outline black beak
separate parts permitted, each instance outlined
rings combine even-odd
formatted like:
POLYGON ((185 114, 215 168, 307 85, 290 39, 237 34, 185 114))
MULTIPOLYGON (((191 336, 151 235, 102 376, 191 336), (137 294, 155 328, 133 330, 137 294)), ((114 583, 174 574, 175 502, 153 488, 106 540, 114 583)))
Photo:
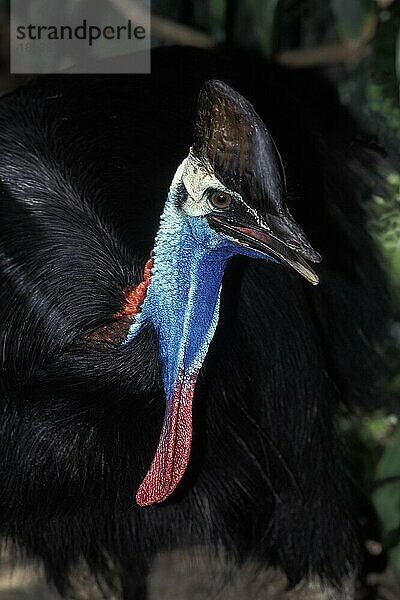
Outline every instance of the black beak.
POLYGON ((226 215, 222 213, 211 213, 207 217, 210 226, 217 231, 235 240, 238 244, 258 251, 291 267, 313 285, 317 285, 320 279, 306 261, 317 263, 321 261, 321 257, 311 246, 299 226, 293 221, 270 215, 257 224, 252 216, 241 218, 240 221, 232 215, 226 215))

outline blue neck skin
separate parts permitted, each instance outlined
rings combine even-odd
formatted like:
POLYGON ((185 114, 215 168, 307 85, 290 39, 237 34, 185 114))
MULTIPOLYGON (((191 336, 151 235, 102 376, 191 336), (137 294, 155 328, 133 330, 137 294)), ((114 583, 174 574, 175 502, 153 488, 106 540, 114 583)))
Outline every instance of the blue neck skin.
POLYGON ((225 266, 228 259, 237 252, 238 245, 211 229, 204 217, 191 217, 177 211, 174 205, 174 199, 169 195, 162 217, 153 252, 154 258, 151 281, 139 314, 129 330, 127 342, 133 338, 144 321, 150 321, 157 331, 159 338, 159 348, 163 369, 164 387, 167 399, 173 394, 175 384, 180 368, 188 376, 200 369, 217 326, 221 286, 225 266))

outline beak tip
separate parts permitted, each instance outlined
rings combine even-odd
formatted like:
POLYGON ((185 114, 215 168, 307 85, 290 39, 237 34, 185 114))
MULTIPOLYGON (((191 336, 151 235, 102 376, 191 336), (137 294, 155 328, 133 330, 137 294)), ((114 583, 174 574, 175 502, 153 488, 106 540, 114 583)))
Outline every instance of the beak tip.
POLYGON ((310 267, 304 268, 304 263, 300 269, 294 265, 291 266, 300 273, 307 281, 309 283, 314 286, 318 285, 320 281, 319 276, 310 267))
POLYGON ((318 252, 314 251, 314 256, 312 260, 312 262, 316 263, 318 264, 322 262, 322 257, 318 252))

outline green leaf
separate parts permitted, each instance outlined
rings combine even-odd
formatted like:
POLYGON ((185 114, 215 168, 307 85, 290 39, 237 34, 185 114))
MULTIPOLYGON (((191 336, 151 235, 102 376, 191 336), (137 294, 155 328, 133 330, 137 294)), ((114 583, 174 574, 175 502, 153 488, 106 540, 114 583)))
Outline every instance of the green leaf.
MULTIPOLYGON (((378 464, 376 473, 378 486, 372 495, 372 499, 383 526, 386 533, 396 529, 400 526, 400 427, 386 448, 378 464), (384 481, 393 477, 398 479, 384 483, 384 481), (378 485, 380 481, 383 485, 378 485)), ((400 547, 397 546, 390 551, 390 557, 394 568, 400 575, 400 547)))
POLYGON ((361 0, 332 0, 332 10, 336 18, 338 32, 341 38, 357 40, 362 36, 365 23, 371 11, 371 3, 361 0))
POLYGON ((399 28, 396 43, 396 50, 395 63, 397 80, 400 85, 400 26, 399 28))
POLYGON ((259 0, 247 0, 247 6, 251 19, 252 26, 256 34, 257 40, 260 48, 265 57, 269 59, 272 57, 275 47, 275 20, 277 8, 280 0, 269 0, 266 2, 259 2, 259 0))
POLYGON ((400 574, 400 544, 396 546, 396 547, 389 551, 389 560, 393 567, 397 573, 398 574, 400 574))
POLYGON ((221 35, 225 28, 226 10, 226 0, 214 0, 209 3, 210 19, 211 30, 214 36, 218 39, 221 35))

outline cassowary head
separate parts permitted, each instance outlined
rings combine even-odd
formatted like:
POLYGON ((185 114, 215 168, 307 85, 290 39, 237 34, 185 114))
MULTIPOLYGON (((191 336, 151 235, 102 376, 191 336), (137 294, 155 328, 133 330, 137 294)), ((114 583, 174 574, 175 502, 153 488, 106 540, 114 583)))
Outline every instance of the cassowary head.
MULTIPOLYGON (((226 236, 241 245, 257 252, 247 252, 236 245, 232 253, 241 253, 259 257, 261 252, 272 260, 277 260, 291 266, 313 284, 318 284, 318 278, 303 259, 319 262, 320 257, 311 247, 300 227, 295 223, 284 203, 285 191, 285 177, 281 160, 274 142, 264 124, 249 102, 227 85, 219 81, 211 81, 204 85, 200 95, 193 147, 176 175, 183 185, 180 192, 183 196, 178 203, 190 217, 204 216, 209 226, 220 234, 219 244, 226 236)), ((203 218, 198 223, 206 224, 203 218)))
POLYGON ((249 102, 227 85, 219 81, 210 81, 204 85, 200 95, 193 144, 188 155, 176 171, 162 215, 151 258, 146 266, 144 281, 127 295, 127 304, 121 314, 132 319, 125 344, 134 344, 136 335, 144 322, 151 322, 158 335, 167 407, 161 435, 152 464, 137 493, 136 500, 142 506, 165 500, 174 490, 184 474, 189 458, 192 434, 192 402, 196 380, 217 325, 222 277, 227 260, 236 253, 255 258, 262 258, 290 266, 313 284, 318 284, 318 277, 305 261, 319 262, 320 258, 310 245, 301 229, 292 218, 285 204, 285 177, 279 153, 267 129, 249 102))

